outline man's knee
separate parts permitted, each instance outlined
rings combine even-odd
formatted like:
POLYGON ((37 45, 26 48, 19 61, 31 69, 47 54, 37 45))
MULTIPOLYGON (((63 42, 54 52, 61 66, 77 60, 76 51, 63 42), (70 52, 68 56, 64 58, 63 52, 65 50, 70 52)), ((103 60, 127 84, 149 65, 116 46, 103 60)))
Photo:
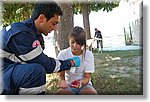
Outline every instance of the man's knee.
MULTIPOLYGON (((19 94, 35 94, 44 93, 45 86, 46 82, 46 74, 45 70, 43 66, 39 64, 34 63, 32 64, 26 64, 26 66, 22 66, 25 68, 23 68, 24 72, 20 73, 22 78, 19 78, 17 82, 16 80, 16 84, 20 83, 19 84, 19 90, 20 88, 19 94)), ((15 77, 16 77, 15 75, 14 79, 15 81, 15 77)))
POLYGON ((32 90, 34 91, 30 93, 32 94, 33 93, 38 94, 42 92, 44 92, 44 86, 46 83, 46 73, 44 67, 42 65, 34 63, 30 64, 19 64, 14 67, 12 67, 13 69, 10 68, 11 70, 4 73, 4 89, 5 89, 2 94, 17 94, 21 91, 19 91, 20 88, 23 89, 22 92, 24 94, 26 94, 27 91, 32 89, 32 90), (35 92, 33 89, 35 88, 35 92), (5 80, 6 79, 8 80, 5 80), (37 91, 38 90, 40 91, 37 91))
POLYGON ((37 78, 37 80, 46 80, 46 74, 45 70, 43 66, 39 64, 34 63, 32 64, 28 64, 28 72, 27 70, 28 74, 32 74, 29 76, 32 76, 29 78, 33 78, 32 77, 35 78, 34 77, 37 78))
POLYGON ((13 80, 15 84, 16 85, 20 87, 34 87, 40 85, 42 85, 46 83, 46 74, 45 70, 43 66, 39 64, 34 63, 32 64, 27 64, 19 66, 13 73, 13 80))
MULTIPOLYGON (((30 75, 30 79, 32 77, 40 77, 38 76, 45 78, 46 74, 45 76, 46 73, 44 67, 42 65, 35 63, 31 63, 33 64, 27 64, 23 66, 21 67, 23 68, 19 68, 23 70, 19 71, 23 73, 22 74, 30 75)), ((20 72, 20 74, 21 74, 21 73, 20 72)))
POLYGON ((39 64, 34 63, 32 64, 28 64, 29 70, 34 73, 37 73, 38 75, 41 74, 45 75, 46 74, 45 70, 43 66, 39 64))

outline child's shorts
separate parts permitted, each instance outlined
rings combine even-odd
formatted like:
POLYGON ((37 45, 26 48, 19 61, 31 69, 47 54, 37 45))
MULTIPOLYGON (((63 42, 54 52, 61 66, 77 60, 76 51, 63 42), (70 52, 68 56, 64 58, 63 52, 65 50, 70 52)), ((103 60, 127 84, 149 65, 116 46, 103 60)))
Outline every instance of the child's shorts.
POLYGON ((89 88, 93 90, 95 90, 91 84, 86 84, 88 85, 85 85, 80 88, 74 88, 69 86, 69 87, 65 89, 69 91, 73 94, 79 95, 82 91, 84 89, 88 87, 89 88))

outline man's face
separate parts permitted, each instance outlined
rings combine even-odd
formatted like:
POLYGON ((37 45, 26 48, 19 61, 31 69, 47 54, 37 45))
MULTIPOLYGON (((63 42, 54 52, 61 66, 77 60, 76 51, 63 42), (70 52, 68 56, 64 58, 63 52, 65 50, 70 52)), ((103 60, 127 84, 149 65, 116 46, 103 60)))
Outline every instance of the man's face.
POLYGON ((39 30, 39 32, 44 34, 46 37, 48 34, 49 33, 52 31, 57 29, 58 25, 57 24, 59 23, 60 17, 57 15, 55 15, 55 16, 51 18, 50 18, 48 21, 44 15, 44 17, 42 23, 40 23, 39 27, 40 25, 39 30))

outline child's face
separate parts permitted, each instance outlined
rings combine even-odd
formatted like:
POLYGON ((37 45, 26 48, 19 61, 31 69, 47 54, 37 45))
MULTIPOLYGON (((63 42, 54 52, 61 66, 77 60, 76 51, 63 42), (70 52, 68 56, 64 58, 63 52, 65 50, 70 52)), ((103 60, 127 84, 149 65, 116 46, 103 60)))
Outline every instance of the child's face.
POLYGON ((71 48, 72 53, 75 55, 81 55, 82 53, 82 48, 81 50, 82 46, 77 43, 76 42, 74 38, 72 36, 69 40, 69 44, 71 48))

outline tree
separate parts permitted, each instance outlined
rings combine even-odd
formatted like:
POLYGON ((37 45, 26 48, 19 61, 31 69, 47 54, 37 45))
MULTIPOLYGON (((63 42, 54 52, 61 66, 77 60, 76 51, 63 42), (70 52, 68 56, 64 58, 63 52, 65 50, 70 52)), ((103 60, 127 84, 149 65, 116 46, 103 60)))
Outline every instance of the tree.
POLYGON ((56 41, 58 41, 58 44, 60 48, 60 50, 68 47, 69 46, 68 39, 67 40, 68 35, 73 27, 74 26, 73 19, 73 12, 72 3, 70 2, 66 3, 61 3, 60 6, 63 12, 63 16, 61 16, 60 20, 60 24, 59 24, 57 36, 56 41))
POLYGON ((99 10, 107 11, 108 12, 114 10, 112 9, 119 6, 119 4, 120 0, 112 0, 114 1, 108 0, 103 0, 103 1, 101 0, 101 2, 95 1, 90 0, 92 1, 85 0, 87 1, 80 2, 77 0, 75 2, 74 0, 73 9, 74 7, 73 11, 74 9, 74 14, 78 14, 78 13, 83 15, 83 18, 84 28, 87 34, 87 39, 90 39, 91 38, 90 29, 89 15, 91 11, 95 11, 97 12, 99 10))
MULTIPOLYGON (((83 17, 84 27, 88 35, 87 34, 87 39, 90 39, 91 37, 90 32, 90 28, 89 15, 91 11, 97 11, 102 9, 104 11, 111 11, 111 10, 119 5, 119 1, 117 0, 112 2, 109 0, 108 0, 104 2, 95 2, 97 1, 89 2, 80 2, 76 0, 73 1, 75 2, 69 2, 61 3, 60 5, 62 9, 64 14, 63 15, 61 18, 61 23, 59 25, 58 33, 56 38, 56 42, 57 40, 61 50, 69 46, 68 43, 67 37, 74 25, 73 22, 73 14, 83 13, 83 17)), ((13 22, 22 21, 30 17, 33 4, 28 2, 16 3, 7 3, 3 2, 4 8, 2 12, 3 13, 2 22, 3 26, 6 26, 13 22)), ((55 33, 57 32, 56 30, 55 33)))
POLYGON ((14 3, 11 3, 3 2, 3 6, 2 15, 3 13, 2 20, 2 26, 6 26, 10 24, 11 23, 15 22, 22 21, 30 17, 32 8, 33 6, 33 4, 28 2, 16 3, 18 2, 14 3))
POLYGON ((89 7, 87 3, 81 3, 81 11, 83 15, 83 22, 84 28, 87 34, 87 39, 90 39, 91 38, 90 29, 89 15, 89 7))

